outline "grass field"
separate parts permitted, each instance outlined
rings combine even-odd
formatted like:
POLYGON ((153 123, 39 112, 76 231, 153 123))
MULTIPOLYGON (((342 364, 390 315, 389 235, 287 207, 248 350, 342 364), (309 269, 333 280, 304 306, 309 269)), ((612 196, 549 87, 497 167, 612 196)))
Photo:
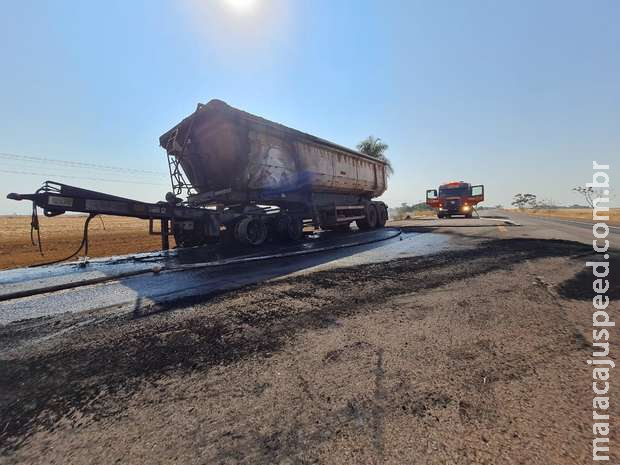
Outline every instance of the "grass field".
MULTIPOLYGON (((69 215, 53 218, 48 218, 41 215, 39 218, 44 257, 40 255, 37 247, 31 244, 30 235, 30 216, 0 216, 0 270, 46 262, 63 258, 74 252, 81 243, 85 216, 69 215)), ((89 257, 97 257, 159 250, 161 246, 160 236, 148 234, 148 221, 139 219, 105 216, 91 220, 89 231, 89 257)), ((171 248, 175 245, 173 236, 170 236, 171 248)))
MULTIPOLYGON (((524 212, 530 215, 539 216, 555 217, 585 221, 592 221, 592 210, 587 208, 581 209, 576 209, 563 208, 561 209, 551 209, 529 210, 524 210, 524 212)), ((605 222, 611 224, 620 224, 620 208, 611 208, 609 214, 610 220, 605 222)))
POLYGON ((394 214, 392 219, 397 220, 403 220, 408 218, 412 219, 420 217, 436 217, 436 212, 433 210, 418 210, 410 212, 403 214, 394 214))

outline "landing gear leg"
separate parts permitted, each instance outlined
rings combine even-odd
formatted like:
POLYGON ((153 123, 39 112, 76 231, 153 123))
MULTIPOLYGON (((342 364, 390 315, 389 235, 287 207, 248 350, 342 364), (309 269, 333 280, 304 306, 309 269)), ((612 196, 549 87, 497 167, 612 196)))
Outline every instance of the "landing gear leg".
POLYGON ((161 226, 160 230, 161 232, 162 250, 169 250, 169 220, 167 219, 162 219, 161 222, 161 226))

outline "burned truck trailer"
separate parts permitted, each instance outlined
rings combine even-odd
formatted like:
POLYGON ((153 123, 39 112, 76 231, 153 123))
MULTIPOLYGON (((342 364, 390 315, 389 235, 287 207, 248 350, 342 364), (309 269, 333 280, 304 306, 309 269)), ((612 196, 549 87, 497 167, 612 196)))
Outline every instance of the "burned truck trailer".
MULTIPOLYGON (((160 144, 167 152, 175 197, 186 195, 187 204, 193 207, 214 207, 224 213, 218 223, 230 230, 239 242, 260 243, 270 231, 285 239, 295 239, 301 236, 304 219, 324 229, 346 229, 353 220, 362 229, 382 227, 387 219, 387 208, 382 202, 370 201, 386 190, 387 179, 385 164, 379 160, 319 138, 267 120, 234 108, 219 100, 213 100, 205 105, 199 105, 194 113, 160 137, 160 144), (256 206, 278 207, 278 212, 272 216, 255 215, 256 206)), ((194 222, 176 221, 173 226, 175 237, 180 244, 193 245, 216 232, 194 222)))
POLYGON ((162 244, 166 247, 168 230, 173 233, 178 246, 189 247, 218 241, 222 235, 228 235, 243 244, 260 245, 270 236, 285 240, 296 240, 302 238, 304 223, 325 229, 347 230, 354 220, 361 230, 383 227, 387 219, 387 207, 383 202, 371 200, 385 192, 387 185, 386 166, 384 162, 350 149, 234 108, 219 100, 213 100, 206 104, 199 104, 194 112, 160 137, 160 145, 166 150, 172 185, 165 202, 150 204, 48 181, 36 194, 9 194, 15 200, 32 200, 48 217, 74 210, 94 214, 100 213, 161 220, 162 244))

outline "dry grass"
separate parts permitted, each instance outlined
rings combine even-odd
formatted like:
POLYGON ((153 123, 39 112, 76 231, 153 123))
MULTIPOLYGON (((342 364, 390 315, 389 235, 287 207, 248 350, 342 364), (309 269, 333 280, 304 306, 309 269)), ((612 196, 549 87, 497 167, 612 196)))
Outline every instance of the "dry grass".
MULTIPOLYGON (((53 218, 39 217, 44 256, 40 255, 37 247, 32 245, 30 239, 30 216, 0 216, 0 269, 11 268, 30 265, 64 258, 75 251, 81 242, 85 216, 66 215, 53 218)), ((148 234, 148 220, 107 216, 102 216, 103 222, 97 218, 92 221, 89 230, 89 257, 98 257, 160 250, 161 245, 160 236, 148 234)), ((171 247, 174 247, 174 238, 170 237, 171 247)))
POLYGON ((436 217, 437 213, 433 210, 418 210, 416 211, 407 213, 403 215, 403 214, 396 215, 393 219, 394 220, 402 220, 407 219, 408 216, 410 220, 411 219, 414 219, 420 217, 436 217))
MULTIPOLYGON (((566 208, 562 209, 552 209, 530 210, 526 210, 525 212, 530 215, 539 216, 554 217, 586 221, 592 221, 592 210, 587 208, 579 209, 571 209, 566 208)), ((610 220, 605 222, 611 224, 620 224, 620 208, 611 208, 609 214, 610 220)))

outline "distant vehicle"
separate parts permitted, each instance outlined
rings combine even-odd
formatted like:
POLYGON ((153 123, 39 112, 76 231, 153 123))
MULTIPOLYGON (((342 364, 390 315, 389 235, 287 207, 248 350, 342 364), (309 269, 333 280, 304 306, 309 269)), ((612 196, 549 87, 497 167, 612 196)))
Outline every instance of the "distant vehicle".
POLYGON ((460 181, 453 181, 439 186, 439 190, 432 189, 426 191, 426 204, 430 207, 436 210, 438 218, 450 217, 454 215, 462 215, 468 218, 472 218, 473 211, 476 205, 484 200, 484 185, 473 185, 460 181))

